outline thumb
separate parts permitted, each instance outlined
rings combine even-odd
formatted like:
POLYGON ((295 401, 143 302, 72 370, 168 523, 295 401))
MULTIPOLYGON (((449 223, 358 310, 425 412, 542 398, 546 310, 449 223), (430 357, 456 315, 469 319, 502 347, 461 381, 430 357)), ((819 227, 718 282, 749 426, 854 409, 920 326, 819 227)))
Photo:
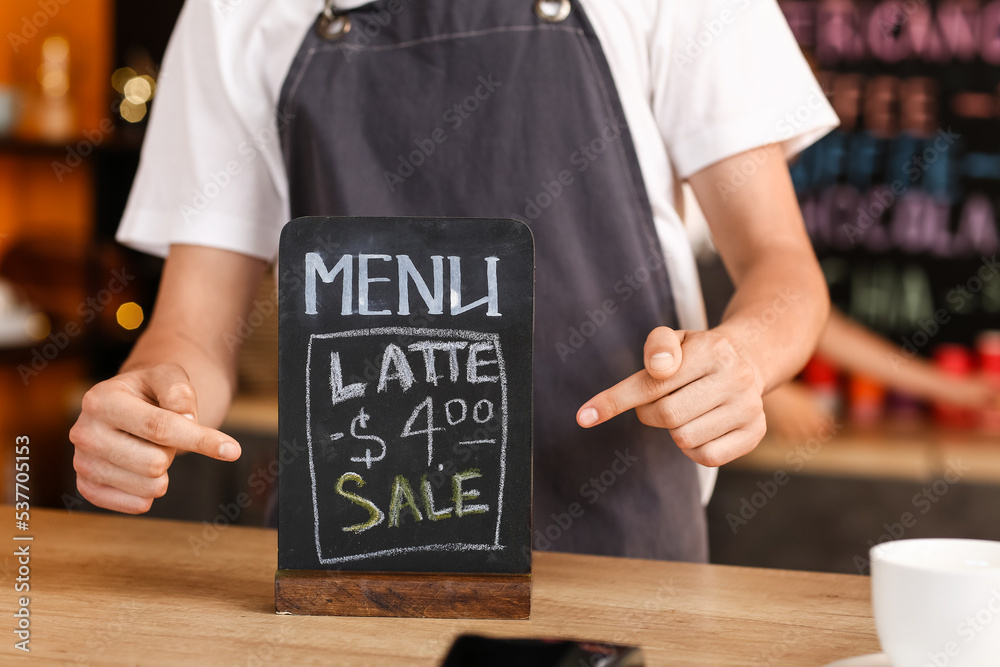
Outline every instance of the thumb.
POLYGON ((665 380, 673 376, 680 367, 682 360, 682 344, 686 331, 675 331, 664 325, 653 330, 647 338, 644 348, 644 363, 646 371, 656 380, 665 380))
POLYGON ((155 366, 149 369, 144 379, 153 397, 160 408, 182 415, 197 422, 198 411, 196 392, 186 371, 179 364, 167 363, 155 366))

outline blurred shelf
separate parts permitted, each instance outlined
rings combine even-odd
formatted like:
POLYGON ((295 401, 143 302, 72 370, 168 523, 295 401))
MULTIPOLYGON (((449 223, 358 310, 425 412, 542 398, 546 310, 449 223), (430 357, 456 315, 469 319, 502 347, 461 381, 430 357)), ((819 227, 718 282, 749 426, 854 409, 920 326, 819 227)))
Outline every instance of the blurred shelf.
POLYGON ((278 396, 270 396, 238 395, 233 401, 229 412, 221 428, 224 432, 233 431, 247 432, 260 435, 278 437, 278 396))
POLYGON ((924 482, 941 478, 948 469, 961 462, 961 482, 1000 483, 1000 435, 973 430, 951 430, 924 423, 887 423, 866 427, 847 424, 824 442, 820 437, 803 443, 785 441, 769 436, 751 453, 727 465, 729 469, 762 472, 784 471, 791 474, 857 478, 876 478, 924 482))
POLYGON ((66 150, 67 143, 47 142, 35 140, 30 140, 13 137, 2 137, 0 140, 0 155, 37 156, 62 156, 66 150))
MULTIPOLYGON (((12 136, 0 137, 0 155, 9 155, 31 157, 65 157, 68 150, 77 146, 81 143, 90 143, 89 139, 81 135, 64 141, 50 141, 12 136)), ((96 152, 136 153, 141 149, 143 133, 126 129, 116 129, 115 133, 94 146, 96 152)), ((88 150, 87 157, 91 154, 88 150)))

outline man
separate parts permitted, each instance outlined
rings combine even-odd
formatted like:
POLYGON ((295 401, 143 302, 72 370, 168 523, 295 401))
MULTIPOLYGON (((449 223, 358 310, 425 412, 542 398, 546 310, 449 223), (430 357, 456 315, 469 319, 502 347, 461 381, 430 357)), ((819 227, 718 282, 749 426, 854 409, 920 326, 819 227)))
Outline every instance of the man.
POLYGON ((187 3, 169 48, 139 172, 118 239, 168 257, 154 315, 120 375, 88 391, 73 433, 80 493, 96 504, 124 512, 143 512, 168 489, 168 468, 177 449, 234 461, 240 446, 218 430, 234 390, 237 353, 224 340, 248 308, 285 220, 304 215, 516 217, 530 224, 536 242, 535 425, 534 523, 542 528, 573 502, 586 502, 586 514, 552 546, 560 550, 685 560, 708 558, 702 492, 711 482, 698 466, 718 466, 754 449, 765 429, 760 396, 791 377, 808 358, 828 313, 826 288, 803 227, 784 160, 837 124, 774 2, 713 2, 521 0, 481 3, 440 0, 245 2, 231 8, 202 0, 187 3), (706 332, 694 263, 675 204, 675 186, 683 179, 691 182, 738 288, 721 326, 706 332), (636 463, 612 485, 600 483, 602 471, 625 452, 636 463))

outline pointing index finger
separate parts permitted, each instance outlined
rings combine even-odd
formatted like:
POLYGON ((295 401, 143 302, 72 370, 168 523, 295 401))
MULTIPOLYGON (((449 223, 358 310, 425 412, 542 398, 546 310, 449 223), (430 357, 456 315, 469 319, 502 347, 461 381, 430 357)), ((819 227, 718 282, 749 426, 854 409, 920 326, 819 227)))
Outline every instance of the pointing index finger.
POLYGON ((592 427, 636 407, 655 401, 673 389, 669 380, 680 368, 683 354, 681 347, 686 331, 677 331, 663 326, 655 329, 648 335, 644 348, 644 370, 638 372, 590 399, 577 413, 577 422, 584 427, 592 427))
POLYGON ((116 428, 158 445, 197 453, 220 460, 231 461, 238 459, 241 454, 241 448, 231 437, 216 430, 199 424, 188 417, 150 404, 138 398, 126 401, 119 401, 108 416, 108 423, 116 428))
POLYGON ((664 395, 666 382, 652 377, 646 370, 642 370, 591 398, 577 413, 577 421, 583 428, 595 426, 629 410, 657 399, 664 395))

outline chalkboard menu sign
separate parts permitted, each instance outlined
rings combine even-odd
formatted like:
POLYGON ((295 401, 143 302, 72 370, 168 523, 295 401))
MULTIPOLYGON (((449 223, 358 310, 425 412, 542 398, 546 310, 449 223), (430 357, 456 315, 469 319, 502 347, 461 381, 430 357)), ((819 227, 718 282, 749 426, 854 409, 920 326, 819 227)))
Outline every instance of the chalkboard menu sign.
MULTIPOLYGON (((972 344, 978 331, 997 328, 1000 315, 1000 224, 998 220, 1000 185, 1000 2, 972 0, 911 2, 806 0, 780 3, 794 35, 816 67, 818 77, 841 120, 841 127, 802 154, 791 169, 807 226, 824 269, 834 302, 853 318, 886 335, 911 352, 928 353, 941 342, 972 344)), ((789 123, 804 121, 810 113, 807 99, 789 123)))
POLYGON ((281 468, 279 478, 279 573, 294 571, 524 575, 530 571, 531 425, 532 396, 533 246, 529 228, 514 220, 371 218, 300 218, 287 224, 280 240, 279 335, 281 468))

